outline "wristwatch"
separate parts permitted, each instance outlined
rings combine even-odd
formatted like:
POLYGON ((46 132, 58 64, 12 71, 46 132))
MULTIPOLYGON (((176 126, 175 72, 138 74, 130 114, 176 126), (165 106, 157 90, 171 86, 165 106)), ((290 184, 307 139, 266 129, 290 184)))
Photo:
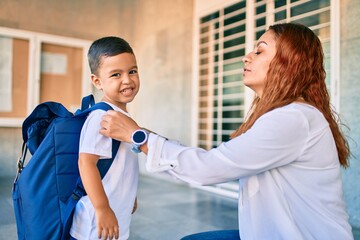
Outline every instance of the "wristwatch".
POLYGON ((143 144, 147 142, 149 134, 149 132, 143 129, 139 129, 139 130, 134 131, 132 135, 132 146, 131 151, 135 153, 139 153, 141 152, 140 148, 143 144))

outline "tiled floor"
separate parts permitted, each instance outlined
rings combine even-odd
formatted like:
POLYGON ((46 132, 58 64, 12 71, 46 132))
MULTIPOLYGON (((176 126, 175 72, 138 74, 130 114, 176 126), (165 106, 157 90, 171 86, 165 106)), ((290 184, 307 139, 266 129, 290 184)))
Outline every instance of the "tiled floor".
MULTIPOLYGON (((134 214, 131 226, 130 240, 177 240, 184 236, 192 233, 211 230, 228 229, 238 229, 237 214, 237 201, 233 199, 218 196, 201 190, 190 188, 188 186, 150 177, 142 176, 139 183, 138 200, 138 211, 134 214)), ((13 206, 11 196, 12 179, 6 178, 0 178, 0 240, 11 239, 9 240, 17 239, 15 221, 12 206, 13 206)))
MULTIPOLYGON (((222 229, 233 229, 237 228, 237 201, 200 190, 191 188, 184 185, 150 177, 142 176, 139 183, 138 203, 139 207, 132 220, 130 240, 177 240, 186 235, 197 232, 222 229)), ((17 239, 15 221, 13 213, 11 194, 12 179, 8 178, 0 178, 0 240, 10 239, 9 240, 17 239)), ((354 229, 355 239, 360 240, 360 229, 354 229)))
POLYGON ((237 200, 217 196, 211 193, 206 192, 188 187, 182 184, 176 184, 161 180, 147 177, 143 177, 139 184, 139 196, 138 194, 139 207, 137 213, 134 215, 131 227, 131 239, 142 240, 162 239, 167 240, 178 239, 184 236, 192 233, 211 230, 228 229, 238 229, 237 212, 237 200))

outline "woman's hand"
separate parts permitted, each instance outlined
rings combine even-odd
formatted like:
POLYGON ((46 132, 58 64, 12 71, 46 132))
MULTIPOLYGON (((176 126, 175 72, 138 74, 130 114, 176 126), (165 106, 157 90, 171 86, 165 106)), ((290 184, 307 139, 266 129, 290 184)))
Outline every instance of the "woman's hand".
POLYGON ((135 121, 124 114, 117 112, 113 110, 109 110, 103 117, 101 123, 101 127, 100 133, 106 136, 120 141, 125 142, 131 143, 131 140, 132 134, 135 130, 140 129, 140 128, 135 121))

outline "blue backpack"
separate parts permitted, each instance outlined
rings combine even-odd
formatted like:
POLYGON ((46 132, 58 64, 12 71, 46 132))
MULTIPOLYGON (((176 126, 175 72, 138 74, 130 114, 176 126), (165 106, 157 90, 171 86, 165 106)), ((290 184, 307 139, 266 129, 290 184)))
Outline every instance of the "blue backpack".
MULTIPOLYGON (((68 111, 62 104, 54 102, 46 102, 38 105, 23 123, 22 128, 23 143, 21 156, 18 161, 18 171, 14 183, 12 194, 17 227, 18 239, 36 240, 41 239, 70 239, 69 231, 71 227, 73 214, 76 204, 80 198, 86 194, 80 178, 78 167, 78 156, 80 132, 88 114, 95 109, 110 110, 111 106, 103 102, 95 104, 93 96, 83 97, 81 109, 77 110, 74 114, 68 111), (32 156, 24 167, 27 150, 29 150, 32 156)), ((119 141, 113 140, 112 147, 112 158, 99 160, 98 166, 102 179, 110 167, 120 145, 119 141)))

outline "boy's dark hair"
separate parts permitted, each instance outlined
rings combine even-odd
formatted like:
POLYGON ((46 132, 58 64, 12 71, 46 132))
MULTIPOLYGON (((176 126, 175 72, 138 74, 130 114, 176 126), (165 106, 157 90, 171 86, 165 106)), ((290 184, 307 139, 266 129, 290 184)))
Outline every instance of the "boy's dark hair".
POLYGON ((106 56, 104 57, 113 56, 123 53, 129 53, 134 54, 133 50, 129 44, 128 42, 121 38, 113 36, 108 36, 110 37, 104 37, 94 41, 90 47, 88 53, 88 58, 90 69, 92 74, 97 74, 97 71, 101 63, 101 57, 106 56))

